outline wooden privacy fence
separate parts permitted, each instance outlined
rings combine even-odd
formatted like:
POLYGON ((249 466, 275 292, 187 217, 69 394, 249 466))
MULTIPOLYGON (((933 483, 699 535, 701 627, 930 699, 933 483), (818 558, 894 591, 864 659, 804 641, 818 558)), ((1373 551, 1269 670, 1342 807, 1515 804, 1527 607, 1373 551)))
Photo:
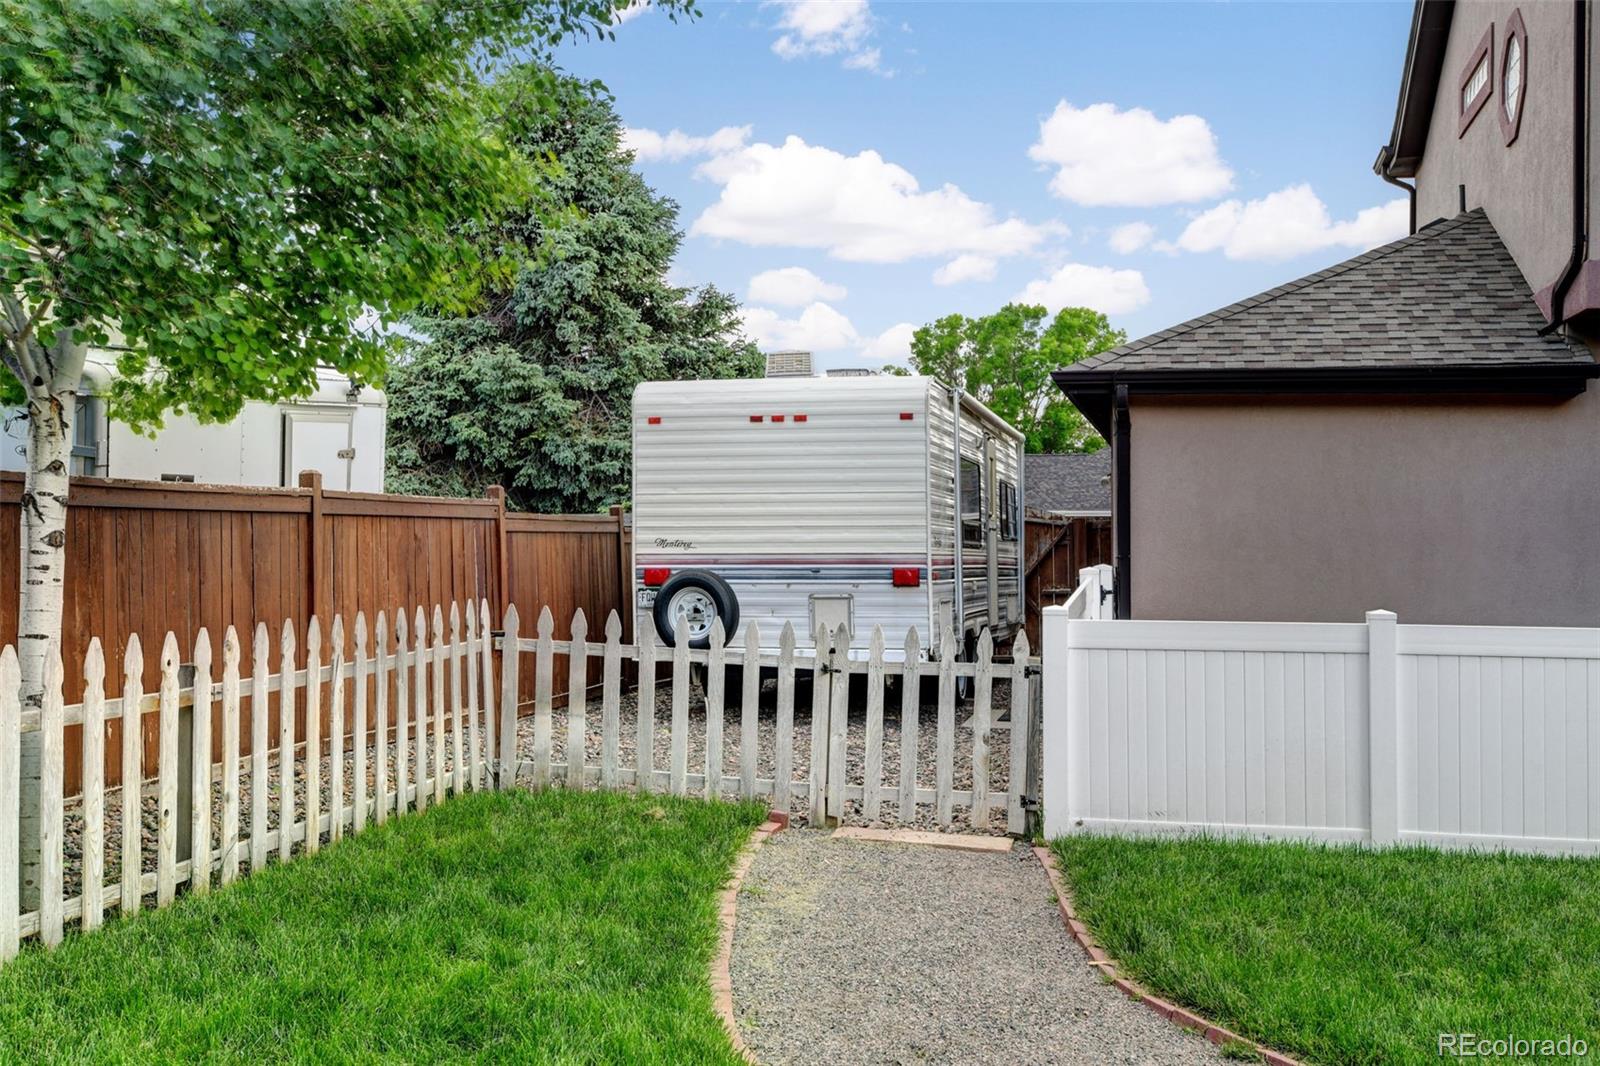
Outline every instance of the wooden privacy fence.
MULTIPOLYGON (((988 829, 998 825, 1022 834, 1031 802, 1026 798, 1038 660, 1028 658, 1027 637, 1019 634, 1010 662, 995 661, 988 632, 980 638, 976 662, 920 661, 921 638, 914 628, 897 654, 890 654, 876 626, 866 655, 851 656, 848 631, 818 628, 816 649, 796 650, 794 629, 786 622, 773 650, 764 650, 758 623, 746 623, 742 643, 725 647, 720 619, 714 625, 707 649, 692 649, 681 632, 671 648, 659 646, 648 626, 636 644, 625 643, 617 614, 609 616, 601 642, 591 642, 582 611, 570 623, 571 640, 557 640, 552 612, 541 611, 535 638, 521 637, 515 605, 505 617, 502 662, 504 692, 516 691, 531 669, 535 691, 531 744, 520 754, 510 729, 501 730, 500 764, 536 788, 553 783, 765 800, 784 813, 802 811, 814 825, 850 818, 988 829), (559 713, 552 698, 559 656, 567 656, 572 697, 559 713), (600 665, 602 680, 597 706, 580 683, 590 662, 600 665), (624 699, 623 664, 637 664, 637 693, 624 699), (704 668, 705 689, 693 699, 690 667, 704 668), (958 680, 971 685, 971 704, 958 715, 958 680), (937 689, 933 708, 923 707, 923 680, 937 689), (657 670, 670 665, 670 686, 658 694, 657 670), (776 675, 769 701, 762 682, 763 669, 776 675)), ((948 631, 943 648, 958 646, 948 631)))
POLYGON ((488 602, 481 600, 446 612, 434 606, 431 633, 423 610, 378 614, 370 645, 365 613, 357 613, 348 652, 344 621, 336 615, 326 647, 316 615, 303 629, 286 620, 274 640, 264 623, 255 627, 248 676, 238 631, 228 625, 222 643, 219 681, 209 634, 202 628, 187 655, 169 631, 160 647, 155 695, 159 771, 145 780, 141 730, 129 730, 108 745, 108 727, 145 700, 146 659, 137 635, 130 638, 120 662, 108 668, 100 641, 90 640, 82 665, 81 703, 64 704, 63 662, 52 655, 42 709, 23 713, 18 698, 18 663, 11 645, 0 652, 0 962, 15 956, 21 938, 36 936, 49 947, 59 943, 68 922, 93 931, 111 908, 132 915, 150 895, 158 908, 172 902, 180 885, 200 894, 297 853, 315 853, 321 844, 470 789, 493 787, 497 723, 488 602), (38 734, 42 759, 38 793, 38 883, 19 886, 20 745, 25 734, 38 734), (85 775, 81 801, 70 805, 64 782, 69 727, 78 727, 85 775), (121 764, 124 786, 109 790, 101 768, 108 753, 121 764), (122 676, 121 697, 107 696, 108 674, 122 676), (186 681, 179 659, 192 660, 193 676, 186 681))
MULTIPOLYGON (((261 489, 72 478, 68 515, 62 643, 65 691, 82 691, 85 656, 92 637, 108 649, 122 649, 134 635, 148 648, 159 647, 165 634, 222 633, 229 625, 244 633, 258 620, 291 621, 302 633, 311 616, 375 617, 400 605, 487 601, 496 619, 514 601, 530 612, 548 603, 565 617, 580 608, 595 618, 626 605, 631 548, 623 512, 584 516, 525 515, 507 512, 503 493, 493 488, 485 499, 449 499, 322 491, 320 475, 306 473, 297 489, 261 489)), ((21 475, 0 473, 0 558, 17 559, 21 475)), ((18 567, 0 567, 0 645, 16 640, 18 567)), ((158 726, 152 703, 143 719, 143 774, 157 772, 158 726)), ((82 782, 78 725, 69 726, 66 777, 69 794, 82 782)), ((108 699, 122 696, 120 671, 111 671, 105 682, 108 699)), ((113 761, 104 765, 108 783, 119 782, 122 767, 113 761)), ((114 750, 120 739, 121 718, 115 718, 111 738, 114 750)))
POLYGON ((1188 832, 1553 853, 1600 854, 1600 629, 1400 625, 1392 612, 1370 611, 1365 624, 1115 621, 1073 616, 1067 607, 1045 611, 1044 794, 1047 832, 1188 832))
POLYGON ((1054 517, 1030 513, 1025 521, 1024 558, 1025 625, 1030 641, 1035 648, 1040 647, 1040 621, 1043 608, 1063 604, 1079 586, 1078 579, 1083 570, 1112 562, 1111 519, 1099 517, 1054 517))

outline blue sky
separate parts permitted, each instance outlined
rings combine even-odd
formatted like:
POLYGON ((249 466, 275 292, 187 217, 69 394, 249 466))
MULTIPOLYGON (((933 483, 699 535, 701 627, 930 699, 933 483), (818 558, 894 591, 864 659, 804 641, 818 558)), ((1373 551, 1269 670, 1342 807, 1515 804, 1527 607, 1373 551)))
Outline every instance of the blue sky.
POLYGON ((649 183, 678 201, 687 237, 672 274, 682 284, 716 283, 745 301, 747 329, 765 347, 811 347, 820 366, 874 366, 903 355, 910 328, 949 312, 986 313, 1019 296, 1050 305, 1095 305, 1135 338, 1328 265, 1406 232, 1403 196, 1371 174, 1372 158, 1389 133, 1410 18, 1410 3, 1236 4, 896 3, 879 0, 702 2, 703 18, 675 24, 647 7, 629 13, 613 42, 576 43, 561 53, 568 71, 607 83, 649 183))

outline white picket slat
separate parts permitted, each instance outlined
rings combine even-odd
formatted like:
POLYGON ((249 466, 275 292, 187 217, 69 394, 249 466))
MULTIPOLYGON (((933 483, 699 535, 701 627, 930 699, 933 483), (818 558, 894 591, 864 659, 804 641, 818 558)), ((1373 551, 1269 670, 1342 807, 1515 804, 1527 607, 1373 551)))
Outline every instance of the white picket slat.
MULTIPOLYGON (((20 668, 13 645, 6 645, 0 652, 0 870, 15 871, 20 863, 20 751, 21 743, 20 668)), ((0 964, 17 956, 19 948, 19 879, 15 876, 0 877, 0 964)))
POLYGON ((720 797, 723 766, 723 747, 726 659, 726 634, 721 618, 714 618, 708 649, 705 701, 705 742, 704 796, 710 800, 720 797))
POLYGON ((178 733, 179 654, 175 635, 169 630, 163 642, 159 663, 158 722, 157 907, 163 907, 174 901, 176 888, 178 775, 179 740, 178 733))
POLYGON ((410 680, 411 672, 407 642, 411 626, 404 608, 394 611, 394 627, 396 644, 393 662, 396 696, 394 712, 395 724, 395 772, 396 794, 394 813, 396 817, 403 816, 409 804, 411 787, 409 730, 410 712, 410 680))
POLYGON ((646 624, 637 637, 639 665, 636 710, 636 762, 637 768, 635 786, 640 793, 654 792, 654 734, 657 648, 653 625, 646 624))
POLYGON ((449 617, 449 672, 452 769, 450 775, 450 785, 452 793, 458 795, 464 791, 468 779, 467 768, 464 758, 464 705, 462 688, 461 661, 463 651, 461 643, 461 625, 459 604, 452 601, 449 617))
POLYGON ((588 633, 586 616, 580 607, 575 613, 570 625, 570 639, 573 651, 569 656, 568 686, 567 691, 566 783, 569 788, 581 789, 583 785, 583 772, 586 759, 587 713, 587 671, 588 659, 585 648, 588 633))
POLYGON ((795 675, 795 632, 791 623, 786 621, 780 634, 775 719, 774 805, 780 811, 788 814, 792 801, 793 757, 794 726, 793 722, 795 675))
MULTIPOLYGON (((330 662, 332 675, 329 703, 329 773, 330 843, 339 841, 344 836, 344 749, 345 727, 345 635, 342 615, 335 615, 331 632, 330 662)), ((364 749, 365 739, 361 736, 357 746, 364 749)))
POLYGON ((884 687, 884 636, 881 625, 875 625, 870 639, 867 678, 866 726, 862 817, 868 821, 876 821, 879 817, 883 782, 882 778, 884 687))
POLYGON ((828 729, 828 707, 831 696, 829 677, 832 656, 831 636, 825 625, 819 625, 813 635, 812 692, 808 794, 808 818, 813 825, 824 825, 829 813, 826 809, 829 738, 828 729))
MULTIPOLYGON (((287 862, 291 858, 296 809, 295 788, 295 707, 296 703, 295 690, 292 685, 283 685, 279 691, 279 805, 278 854, 281 862, 287 862)), ((295 671, 297 645, 292 623, 286 620, 282 628, 280 642, 280 677, 291 677, 295 671)))
POLYGON ((900 749, 899 820, 911 824, 916 818, 917 797, 916 793, 920 715, 920 673, 918 667, 920 648, 917 630, 913 627, 906 632, 902 673, 900 719, 900 749))
POLYGON ((496 767, 498 758, 496 713, 491 620, 487 599, 479 601, 479 625, 483 712, 485 736, 484 743, 484 756, 486 771, 491 778, 491 787, 499 787, 496 767))
POLYGON ((535 706, 533 751, 534 773, 533 787, 540 790, 550 784, 552 771, 553 717, 553 617, 547 605, 542 609, 538 619, 536 634, 535 673, 535 706))
POLYGON ((973 828, 987 828, 990 823, 989 799, 990 785, 990 751, 992 715, 993 643, 990 632, 986 627, 979 638, 971 724, 972 734, 972 795, 970 817, 973 828))
POLYGON ((432 660, 433 748, 433 802, 438 805, 446 796, 447 778, 445 763, 446 725, 449 713, 444 696, 444 684, 446 669, 445 637, 442 611, 439 605, 435 605, 432 614, 434 641, 432 660))
MULTIPOLYGON (((271 672, 269 635, 265 623, 258 623, 254 633, 251 690, 251 781, 250 842, 251 872, 260 871, 267 863, 268 788, 268 725, 269 711, 268 678, 271 672)), ((124 900, 129 886, 128 878, 123 877, 124 900)))
POLYGON ((757 760, 759 745, 759 701, 761 681, 761 671, 759 666, 760 648, 760 636, 758 624, 752 619, 747 623, 742 672, 740 750, 740 797, 748 800, 756 795, 757 760))
MULTIPOLYGON (((352 776, 352 834, 358 834, 366 828, 368 815, 368 689, 370 673, 370 662, 367 651, 368 639, 367 621, 364 612, 358 611, 355 619, 352 704, 353 722, 351 733, 353 749, 352 776)), ((382 753, 382 744, 379 740, 375 745, 378 752, 382 753)))
POLYGON ((946 627, 941 645, 942 652, 938 670, 938 693, 936 747, 936 816, 940 827, 948 827, 952 820, 953 761, 955 721, 954 651, 957 647, 953 628, 946 627))
MULTIPOLYGON (((39 812, 40 852, 40 938, 45 947, 55 947, 62 941, 64 918, 63 876, 64 820, 64 732, 63 667, 58 644, 53 644, 46 657, 43 697, 40 718, 41 743, 39 812)), ((7 880, 15 876, 7 871, 7 880)))
POLYGON ((687 742, 690 677, 687 623, 679 618, 676 626, 673 659, 672 698, 670 744, 670 791, 675 795, 686 794, 687 762, 687 742))
POLYGON ((828 725, 827 794, 825 816, 829 824, 843 820, 845 813, 845 793, 847 773, 846 747, 849 710, 850 676, 848 670, 851 635, 846 626, 841 625, 835 635, 832 661, 831 690, 828 712, 828 725))
POLYGON ((208 630, 202 626, 197 635, 193 654, 194 672, 192 711, 190 795, 191 799, 189 835, 190 841, 190 867, 189 880, 194 894, 203 895, 210 891, 212 857, 211 837, 212 819, 211 759, 212 743, 212 650, 208 630))
POLYGON ((604 788, 616 788, 617 782, 620 736, 621 650, 622 622, 614 609, 608 616, 605 628, 606 641, 603 656, 602 707, 601 784, 604 788))
POLYGON ((505 612, 503 628, 503 653, 501 658, 502 682, 499 770, 498 787, 503 789, 514 786, 516 774, 517 720, 519 704, 519 663, 520 655, 516 653, 519 628, 518 612, 514 604, 509 604, 505 612))
POLYGON ((414 716, 412 726, 415 755, 414 762, 415 808, 418 813, 425 811, 428 805, 431 787, 429 753, 429 686, 428 671, 429 651, 427 621, 423 607, 419 605, 415 607, 412 634, 412 657, 413 673, 412 698, 414 716))
POLYGON ((306 637, 306 681, 304 699, 305 789, 304 810, 306 823, 304 847, 305 854, 315 854, 320 850, 321 778, 321 728, 322 688, 321 679, 322 653, 322 636, 320 620, 313 614, 309 621, 306 637))
POLYGON ((465 677, 467 697, 467 732, 468 766, 466 779, 473 791, 480 791, 483 786, 483 759, 480 747, 479 702, 479 673, 477 610, 476 605, 469 601, 465 613, 466 648, 464 654, 465 677))
POLYGON ((1012 646, 1010 710, 1007 828, 1010 833, 1020 835, 1026 831, 1026 813, 1023 802, 1026 785, 1026 772, 1029 747, 1031 743, 1031 699, 1028 657, 1030 650, 1026 632, 1019 632, 1012 646))
POLYGON ((225 631, 223 649, 222 710, 222 815, 219 880, 222 885, 231 885, 237 876, 239 865, 241 683, 240 674, 240 647, 237 630, 230 624, 225 631))
POLYGON ((138 710, 143 696, 143 654, 137 633, 129 635, 125 652, 122 697, 124 713, 121 719, 121 797, 122 819, 120 913, 123 918, 138 913, 141 904, 139 886, 142 864, 142 774, 143 770, 142 717, 138 710))
MULTIPOLYGON (((81 843, 82 865, 82 927, 86 932, 101 927, 104 911, 105 747, 104 690, 105 663, 101 641, 92 637, 85 658, 84 674, 85 680, 82 738, 83 795, 82 806, 83 827, 81 843)), ((2 850, 0 846, 0 869, 10 869, 2 850)), ((0 798, 0 818, 10 812, 0 798)), ((0 732, 9 728, 0 719, 0 732)), ((0 669, 0 685, 4 684, 4 671, 0 669)), ((0 943, 0 961, 4 956, 4 946, 0 943)))
POLYGON ((374 668, 374 704, 375 714, 373 770, 374 784, 374 820, 379 826, 386 822, 390 808, 388 787, 390 779, 388 750, 390 725, 389 702, 388 698, 394 658, 389 645, 388 613, 380 610, 376 615, 373 658, 374 668))

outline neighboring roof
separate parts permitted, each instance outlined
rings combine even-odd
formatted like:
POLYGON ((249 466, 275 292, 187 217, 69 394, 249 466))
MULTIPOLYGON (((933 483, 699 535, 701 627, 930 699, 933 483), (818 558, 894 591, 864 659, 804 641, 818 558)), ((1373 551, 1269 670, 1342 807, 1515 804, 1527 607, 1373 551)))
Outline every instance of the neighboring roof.
POLYGON ((1382 174, 1402 178, 1415 176, 1425 150, 1453 16, 1454 0, 1416 0, 1391 137, 1375 168, 1382 174))
POLYGON ((1522 275, 1481 208, 1431 225, 1415 234, 1300 279, 1055 371, 1052 378, 1104 433, 1113 389, 1120 384, 1153 393, 1394 392, 1480 391, 1575 395, 1600 371, 1590 351, 1556 333, 1540 335, 1545 322, 1522 275))
POLYGON ((1029 511, 1110 515, 1111 497, 1108 479, 1111 471, 1111 453, 1108 447, 1092 453, 1064 453, 1030 454, 1025 456, 1025 504, 1029 511))

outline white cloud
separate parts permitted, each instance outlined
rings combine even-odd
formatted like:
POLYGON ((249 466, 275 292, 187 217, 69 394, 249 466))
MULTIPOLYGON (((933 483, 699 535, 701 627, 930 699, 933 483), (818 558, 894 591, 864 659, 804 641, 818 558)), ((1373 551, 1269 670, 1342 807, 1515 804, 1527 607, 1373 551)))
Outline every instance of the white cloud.
POLYGON ((633 152, 639 162, 660 160, 677 161, 693 157, 716 156, 736 151, 746 145, 753 127, 746 126, 725 126, 706 136, 691 136, 675 128, 665 134, 646 128, 624 128, 621 138, 622 147, 633 152))
POLYGON ((1109 235, 1108 243, 1112 250, 1121 254, 1130 254, 1148 245, 1155 236, 1155 228, 1149 223, 1138 221, 1116 227, 1109 235))
POLYGON ((1015 298, 1019 302, 1044 305, 1052 314, 1066 306, 1085 306, 1109 315, 1133 311, 1149 302, 1151 295, 1140 271, 1070 263, 1061 267, 1048 277, 1030 282, 1015 298))
POLYGON ((840 56, 846 68, 865 70, 889 76, 893 72, 882 69, 880 49, 868 46, 876 24, 867 0, 768 0, 769 5, 781 9, 777 25, 781 32, 772 45, 772 51, 786 60, 816 56, 840 56))
POLYGON ((861 349, 862 358, 882 363, 903 362, 909 358, 911 342, 916 328, 912 323, 903 322, 892 326, 867 342, 861 349))
POLYGON ((767 351, 797 349, 815 352, 835 350, 854 346, 859 343, 858 334, 848 318, 826 303, 814 302, 793 318, 784 318, 780 312, 765 307, 747 306, 740 313, 745 332, 760 348, 767 351))
POLYGON ((943 286, 972 281, 987 281, 995 278, 997 263, 993 258, 974 254, 964 254, 958 256, 936 270, 933 275, 934 284, 943 286))
POLYGON ((1194 217, 1177 240, 1176 248, 1192 252, 1222 251, 1226 258, 1244 260, 1281 260, 1324 248, 1342 247, 1363 251, 1406 235, 1409 227, 1409 204, 1402 198, 1360 211, 1352 220, 1334 222, 1327 208, 1307 183, 1284 188, 1257 200, 1228 200, 1194 217))
POLYGON ((803 267, 787 267, 757 273, 750 280, 747 292, 748 299, 755 303, 791 307, 803 306, 817 302, 843 299, 847 293, 843 286, 827 282, 803 267))
POLYGON ((880 48, 870 48, 850 54, 841 62, 846 69, 864 70, 882 74, 886 77, 892 77, 893 72, 883 69, 881 64, 882 58, 880 48))
POLYGON ((612 26, 618 26, 628 22, 650 10, 650 0, 636 0, 631 5, 614 11, 611 20, 612 26))
POLYGON ((1016 218, 998 219, 993 208, 949 184, 925 192, 911 173, 868 149, 850 157, 790 135, 781 146, 757 142, 714 157, 700 167, 698 174, 723 186, 720 197, 693 222, 690 234, 761 246, 780 245, 823 249, 842 260, 889 263, 917 258, 971 253, 993 258, 1027 252, 1060 227, 1038 226, 1016 218))
POLYGON ((1049 184, 1055 196, 1087 206, 1147 206, 1209 199, 1230 190, 1234 172, 1219 158, 1216 139, 1206 120, 1196 115, 1178 115, 1164 121, 1142 107, 1122 111, 1110 103, 1098 103, 1079 109, 1062 99, 1048 119, 1041 123, 1039 141, 1029 148, 1030 158, 1059 168, 1049 184))

